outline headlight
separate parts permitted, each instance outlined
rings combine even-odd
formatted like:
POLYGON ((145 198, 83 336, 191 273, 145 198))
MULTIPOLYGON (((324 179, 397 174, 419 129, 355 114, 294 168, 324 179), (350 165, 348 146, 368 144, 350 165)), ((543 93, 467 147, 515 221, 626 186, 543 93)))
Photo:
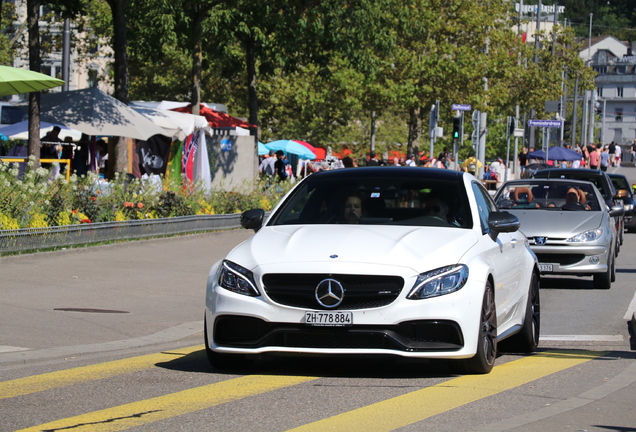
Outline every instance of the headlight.
POLYGON ((469 272, 466 265, 461 264, 444 267, 424 273, 419 275, 411 291, 408 296, 409 299, 422 299, 439 296, 457 291, 463 287, 467 281, 469 272))
POLYGON ((566 242, 589 242, 594 241, 598 239, 602 236, 603 232, 602 227, 597 229, 591 230, 579 234, 567 239, 566 242))
POLYGON ((251 296, 260 296, 260 293, 256 287, 253 274, 252 272, 228 260, 224 260, 220 267, 218 282, 219 286, 236 293, 251 296))
POLYGON ((634 206, 633 204, 624 204, 624 211, 627 212, 631 212, 633 210, 634 206))

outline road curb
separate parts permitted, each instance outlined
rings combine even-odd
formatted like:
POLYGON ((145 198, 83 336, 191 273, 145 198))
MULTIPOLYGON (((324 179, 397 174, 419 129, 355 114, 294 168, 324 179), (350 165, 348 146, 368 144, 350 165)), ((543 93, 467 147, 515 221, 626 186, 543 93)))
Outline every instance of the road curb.
POLYGON ((196 321, 178 325, 149 335, 130 339, 85 345, 60 347, 38 350, 13 352, 0 354, 0 365, 6 365, 14 363, 24 363, 35 361, 74 356, 84 354, 113 351, 123 349, 137 348, 145 346, 173 341, 187 337, 203 331, 203 321, 196 321))

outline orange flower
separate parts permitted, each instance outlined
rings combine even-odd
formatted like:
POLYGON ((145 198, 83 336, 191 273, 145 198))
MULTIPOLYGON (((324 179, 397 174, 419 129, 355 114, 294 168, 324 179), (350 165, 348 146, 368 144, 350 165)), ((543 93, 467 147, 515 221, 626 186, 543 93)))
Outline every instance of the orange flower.
POLYGON ((139 208, 140 209, 144 207, 144 204, 140 202, 137 204, 138 209, 139 208))
POLYGON ((94 201, 96 200, 96 197, 91 197, 91 200, 94 201))
POLYGON ((134 207, 134 204, 130 202, 124 202, 124 207, 134 207))
POLYGON ((89 219, 88 218, 80 220, 80 223, 91 223, 93 222, 89 219))
POLYGON ((71 210, 71 212, 75 214, 76 212, 77 214, 78 210, 71 210))

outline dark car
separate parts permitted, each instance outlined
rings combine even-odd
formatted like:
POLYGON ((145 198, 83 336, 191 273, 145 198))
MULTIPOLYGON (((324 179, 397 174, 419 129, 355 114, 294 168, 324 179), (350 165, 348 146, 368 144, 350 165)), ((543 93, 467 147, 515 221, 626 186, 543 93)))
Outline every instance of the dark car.
MULTIPOLYGON (((552 169, 538 171, 533 174, 533 178, 563 178, 590 181, 596 186, 601 193, 608 207, 611 208, 618 205, 623 206, 623 201, 620 197, 613 183, 608 174, 600 170, 573 168, 556 168, 552 169)), ((615 217, 617 240, 616 254, 618 254, 620 245, 622 245, 624 237, 623 229, 623 216, 615 217)))
POLYGON ((625 229, 629 232, 636 232, 636 218, 635 199, 634 194, 626 177, 620 174, 608 174, 612 182, 617 190, 619 195, 623 201, 624 209, 625 211, 623 220, 625 229))

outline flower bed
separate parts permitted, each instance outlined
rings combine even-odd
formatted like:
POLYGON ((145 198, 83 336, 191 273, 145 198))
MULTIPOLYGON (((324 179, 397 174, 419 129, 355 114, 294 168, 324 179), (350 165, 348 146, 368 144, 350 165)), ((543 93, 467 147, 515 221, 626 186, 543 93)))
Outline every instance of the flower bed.
POLYGON ((173 182, 162 178, 152 181, 121 176, 106 182, 93 173, 83 176, 71 175, 69 182, 62 176, 52 177, 49 170, 42 168, 33 169, 33 160, 23 174, 16 163, 0 163, 0 230, 10 230, 28 228, 40 228, 108 222, 117 222, 196 215, 235 214, 253 208, 262 208, 269 212, 288 189, 290 184, 278 184, 271 187, 260 181, 245 186, 243 191, 230 192, 222 191, 206 192, 202 185, 183 182, 181 178, 173 182))

